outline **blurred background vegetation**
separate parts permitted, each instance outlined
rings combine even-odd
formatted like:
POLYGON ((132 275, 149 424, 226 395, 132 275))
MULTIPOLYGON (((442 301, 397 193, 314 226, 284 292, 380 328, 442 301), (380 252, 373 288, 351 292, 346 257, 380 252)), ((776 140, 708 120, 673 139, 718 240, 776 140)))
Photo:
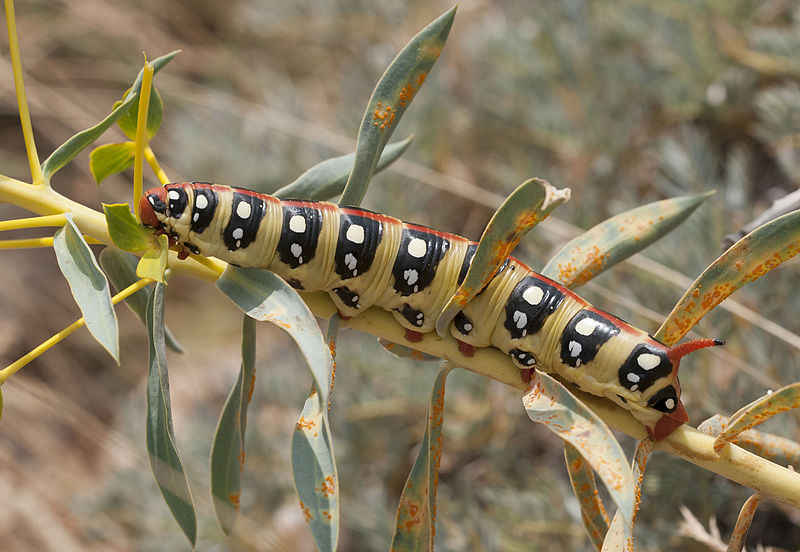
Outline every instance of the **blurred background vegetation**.
MULTIPOLYGON (((689 283, 719 254, 721 241, 800 183, 800 7, 792 0, 501 1, 463 0, 443 54, 395 136, 416 135, 408 155, 375 179, 364 206, 476 239, 502 197, 532 175, 573 190, 573 199, 524 241, 518 256, 538 267, 569 237, 620 211, 665 197, 716 189, 717 193, 673 234, 645 251, 655 270, 641 260, 618 267, 581 290, 591 302, 653 332, 689 283)), ((184 50, 155 80, 166 104, 164 124, 152 145, 173 180, 196 179, 274 191, 323 158, 352 151, 362 112, 377 79, 405 41, 450 6, 446 0, 396 2, 385 0, 288 1, 18 0, 16 4, 28 95, 41 158, 76 131, 101 120, 136 75, 145 50, 151 59, 178 47, 184 50)), ((152 480, 145 454, 143 425, 147 340, 137 319, 120 309, 124 362, 117 368, 83 330, 49 352, 4 385, 5 410, 0 428, 0 550, 180 550, 188 547, 152 480)), ((178 277, 169 285, 167 321, 189 353, 169 356, 176 433, 200 510, 199 550, 313 550, 295 495, 289 465, 289 438, 310 381, 288 337, 269 327, 260 327, 257 387, 249 418, 245 490, 236 535, 226 540, 214 523, 208 498, 208 454, 216 420, 239 365, 240 316, 211 285, 178 277)), ((590 550, 565 473, 560 443, 526 418, 517 392, 462 371, 449 377, 436 537, 437 550, 590 550)), ((413 462, 436 366, 389 358, 369 335, 342 334, 332 415, 342 496, 342 550, 387 550, 400 491, 413 462)), ((684 401, 695 424, 714 413, 729 414, 769 390, 798 380, 798 263, 789 263, 733 296, 750 313, 740 316, 719 308, 700 323, 700 335, 727 339, 726 348, 694 354, 683 366, 684 401)), ((636 537, 639 550, 705 550, 708 546, 681 536, 678 506, 684 503, 705 526, 714 515, 725 540, 749 491, 672 457, 656 454, 649 463, 636 537)), ((5 251, 0 258, 0 360, 7 365, 79 316, 51 252, 5 251)), ((13 89, 6 34, 2 33, 0 93, 0 166, 3 173, 25 180, 27 168, 13 89)), ((94 186, 86 153, 59 173, 52 185, 72 198, 96 207, 129 197, 130 172, 94 186)), ((749 544, 800 549, 799 512, 767 503, 757 511, 749 544)), ((789 413, 771 422, 767 430, 800 439, 798 420, 789 413)), ((0 203, 0 219, 27 216, 22 210, 0 203)), ((124 139, 115 129, 104 142, 124 139)))

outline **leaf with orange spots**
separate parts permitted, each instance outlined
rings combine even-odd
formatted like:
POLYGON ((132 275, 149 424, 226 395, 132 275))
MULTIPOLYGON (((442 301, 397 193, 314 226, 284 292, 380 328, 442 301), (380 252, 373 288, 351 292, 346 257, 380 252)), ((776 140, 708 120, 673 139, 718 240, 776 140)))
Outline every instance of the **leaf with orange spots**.
POLYGON ((390 354, 398 358, 407 358, 419 361, 441 361, 441 358, 434 356, 401 344, 396 343, 384 338, 380 337, 378 339, 379 344, 390 354))
POLYGON ((244 316, 242 331, 242 361, 237 379, 229 394, 218 421, 210 458, 210 477, 212 500, 216 517, 221 528, 227 535, 232 531, 239 509, 241 490, 241 479, 244 466, 244 437, 246 426, 247 410, 252 394, 255 375, 255 320, 248 316, 244 316))
POLYGON ((354 164, 340 201, 341 205, 358 206, 363 198, 382 152, 402 116, 419 90, 440 54, 447 38, 455 16, 456 7, 453 7, 431 23, 411 39, 392 62, 380 79, 373 92, 362 120, 358 136, 354 164))
POLYGON ((741 239, 718 258, 695 280, 655 334, 654 338, 669 346, 674 345, 690 331, 702 317, 738 289, 744 285, 759 278, 782 263, 800 252, 800 210, 785 215, 763 225, 741 239))
POLYGON ((627 527, 633 522, 635 482, 624 452, 609 429, 598 416, 579 400, 562 384, 547 374, 534 370, 529 391, 523 396, 523 404, 530 419, 541 424, 577 449, 603 481, 611 497, 617 505, 627 527))
MULTIPOLYGON (((730 442, 748 451, 767 459, 779 465, 794 466, 800 465, 800 444, 793 440, 753 429, 750 429, 739 433, 730 440, 730 442)), ((702 433, 716 437, 724 431, 728 424, 728 418, 717 414, 701 423, 697 429, 702 433)))
POLYGON ((448 362, 440 371, 434 383, 427 415, 427 422, 418 454, 403 490, 398 507, 395 530, 390 550, 394 552, 407 552, 425 550, 433 550, 436 514, 436 492, 442 448, 442 430, 444 415, 444 398, 446 377, 453 368, 448 362))
POLYGON ((747 405, 732 415, 726 426, 716 438, 713 449, 719 453, 723 446, 734 439, 741 433, 752 428, 777 414, 800 407, 800 383, 795 383, 770 393, 747 405))
POLYGON ((570 189, 557 189, 544 180, 533 178, 523 183, 512 192, 493 216, 484 231, 465 278, 437 319, 436 330, 440 336, 449 335, 448 328, 453 319, 495 276, 526 233, 545 218, 558 206, 570 198, 570 189))
POLYGON ((727 550, 729 552, 740 552, 744 549, 745 541, 747 536, 755 513, 761 498, 760 493, 755 493, 746 500, 741 509, 736 522, 727 550))
POLYGON ((568 288, 575 288, 587 282, 602 272, 641 250, 668 233, 687 218, 711 193, 683 196, 651 203, 625 212, 605 220, 567 243, 554 255, 540 273, 557 281, 568 288))
MULTIPOLYGON (((296 180, 272 193, 273 196, 284 199, 328 200, 342 193, 353 165, 356 153, 349 154, 327 159, 313 166, 300 175, 296 180)), ((413 139, 413 135, 403 140, 388 144, 382 153, 374 171, 379 172, 395 161, 406 151, 413 139)))
POLYGON ((641 500, 641 489, 646 463, 650 453, 653 449, 653 441, 648 438, 638 442, 632 463, 632 470, 635 481, 633 518, 629 523, 625 521, 620 510, 617 511, 605 536, 601 550, 602 552, 633 551, 633 526, 636 514, 640 506, 641 500))
POLYGON ((288 333, 297 344, 305 358, 312 375, 312 391, 306 400, 292 439, 292 464, 296 490, 301 503, 308 513, 307 518, 316 546, 321 551, 335 551, 338 540, 339 506, 338 493, 338 478, 327 412, 330 393, 330 378, 333 371, 332 349, 325 340, 313 315, 294 289, 278 276, 266 270, 229 266, 217 281, 217 287, 249 316, 258 320, 271 322, 288 333))
POLYGON ((596 548, 600 547, 608 530, 610 520, 600 497, 593 471, 577 450, 569 443, 565 441, 564 446, 565 459, 571 484, 580 506, 585 529, 596 548))

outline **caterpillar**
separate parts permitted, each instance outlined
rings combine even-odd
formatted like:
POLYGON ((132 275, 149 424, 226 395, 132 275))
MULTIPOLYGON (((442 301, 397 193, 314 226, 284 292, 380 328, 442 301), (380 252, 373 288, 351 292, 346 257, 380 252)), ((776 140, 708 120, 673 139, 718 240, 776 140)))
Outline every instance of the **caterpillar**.
MULTIPOLYGON (((182 246, 180 259, 191 253, 213 256, 238 266, 261 267, 276 273, 297 290, 327 291, 342 316, 353 317, 374 305, 389 311, 406 330, 406 338, 411 344, 435 329, 435 321, 466 275, 478 244, 463 237, 404 222, 391 216, 326 202, 281 199, 244 189, 201 182, 183 182, 147 190, 140 202, 141 223, 169 237, 171 244, 182 246)), ((449 330, 467 356, 476 348, 494 347, 506 353, 521 370, 536 368, 559 376, 586 392, 607 398, 626 409, 644 425, 651 439, 662 440, 689 419, 681 400, 677 373, 681 357, 698 349, 722 344, 720 340, 700 339, 668 347, 619 318, 592 306, 572 291, 539 274, 515 258, 510 256, 487 286, 455 316, 449 330)))

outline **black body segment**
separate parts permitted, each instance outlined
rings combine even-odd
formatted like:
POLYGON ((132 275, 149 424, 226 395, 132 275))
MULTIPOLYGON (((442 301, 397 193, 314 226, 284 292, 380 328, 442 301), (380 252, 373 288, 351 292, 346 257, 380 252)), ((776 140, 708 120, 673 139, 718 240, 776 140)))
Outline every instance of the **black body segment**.
POLYGON ((281 232, 277 250, 280 260, 292 268, 296 268, 302 264, 310 262, 316 256, 320 234, 322 230, 322 224, 323 216, 319 209, 311 203, 293 202, 289 204, 284 203, 282 209, 283 215, 281 232))
POLYGON ((204 232, 214 220, 218 205, 218 194, 211 187, 199 186, 194 186, 194 203, 192 211, 191 230, 195 233, 200 234, 204 232))
POLYGON ((510 295, 505 309, 506 317, 504 326, 513 339, 519 339, 535 334, 540 331, 549 316, 554 313, 561 304, 565 294, 553 285, 536 276, 528 275, 514 289, 510 295))
POLYGON ((561 362, 575 368, 594 360, 600 348, 614 336, 620 333, 620 329, 613 321, 599 313, 588 309, 583 309, 572 318, 565 328, 561 337, 561 362))
POLYGON ((375 255, 383 237, 383 224, 374 218, 358 214, 349 209, 341 209, 339 234, 334 260, 334 269, 337 275, 343 280, 353 278, 370 270, 375 259, 375 255))
POLYGON ((224 242, 230 251, 248 247, 257 237, 260 223, 265 214, 266 206, 264 200, 254 194, 235 192, 233 194, 230 219, 222 234, 224 242))
POLYGON ((404 227, 399 248, 392 271, 394 278, 394 290, 402 296, 407 296, 425 289, 432 283, 436 274, 437 267, 449 247, 449 241, 438 234, 422 227, 404 227))
POLYGON ((619 370, 619 384, 631 391, 645 391, 661 378, 668 376, 672 372, 673 366, 666 354, 662 351, 645 343, 638 345, 633 349, 628 358, 619 370))

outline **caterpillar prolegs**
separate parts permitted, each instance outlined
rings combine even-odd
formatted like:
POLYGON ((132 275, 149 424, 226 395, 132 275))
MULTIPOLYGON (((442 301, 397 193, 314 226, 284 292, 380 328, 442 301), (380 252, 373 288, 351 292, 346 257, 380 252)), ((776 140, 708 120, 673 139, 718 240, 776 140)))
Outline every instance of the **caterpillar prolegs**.
MULTIPOLYGON (((332 203, 280 199, 248 190, 191 181, 149 190, 142 198, 140 208, 142 223, 168 235, 172 243, 181 244, 187 252, 216 257, 238 266, 261 267, 278 274, 296 289, 328 292, 342 315, 351 317, 374 305, 389 311, 405 329, 409 341, 434 330, 437 318, 464 278, 477 248, 476 242, 359 208, 342 207, 332 203)), ((508 354, 520 369, 535 368, 558 375, 587 392, 611 399, 643 423, 652 439, 661 440, 689 419, 681 401, 677 372, 681 357, 697 349, 722 343, 714 340, 695 340, 670 348, 616 317, 594 307, 573 292, 534 271, 511 256, 485 288, 456 315, 449 329, 467 355, 472 347, 495 347, 508 354)))

